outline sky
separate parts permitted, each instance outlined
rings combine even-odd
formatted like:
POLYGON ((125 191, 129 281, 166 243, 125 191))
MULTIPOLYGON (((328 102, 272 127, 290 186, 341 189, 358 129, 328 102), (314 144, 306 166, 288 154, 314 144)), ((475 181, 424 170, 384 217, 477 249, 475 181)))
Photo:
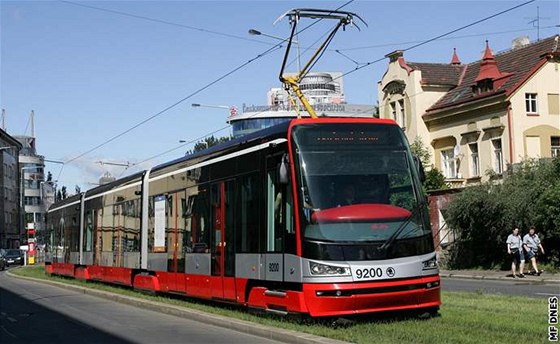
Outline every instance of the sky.
MULTIPOLYGON (((313 71, 351 72, 358 67, 364 67, 343 77, 347 102, 357 104, 377 104, 377 83, 387 69, 388 60, 383 56, 398 49, 404 50, 405 61, 449 63, 455 47, 462 63, 469 63, 480 59, 487 39, 494 52, 506 51, 515 37, 528 36, 532 41, 560 33, 559 1, 536 1, 415 48, 408 48, 526 2, 520 1, 354 1, 0 1, 0 107, 5 110, 7 132, 11 135, 30 135, 29 114, 34 111, 38 154, 49 160, 62 161, 67 164, 46 163, 45 171, 51 171, 59 187, 65 184, 72 194, 75 184, 85 190, 93 187, 106 171, 118 178, 182 156, 200 138, 211 133, 218 137, 232 133, 226 122, 228 111, 220 108, 192 107, 192 103, 233 106, 241 109, 244 105, 265 105, 267 90, 280 86, 278 76, 286 44, 274 48, 280 41, 264 36, 250 36, 247 30, 255 29, 272 36, 289 37, 290 25, 286 18, 274 24, 282 14, 293 8, 340 9, 356 13, 368 24, 340 31, 313 71), (126 164, 130 167, 111 165, 106 163, 126 164)), ((334 21, 323 20, 298 35, 302 61, 306 61, 319 39, 334 25, 334 21)), ((300 29, 312 23, 312 19, 301 19, 300 29)), ((294 71, 298 64, 290 63, 287 70, 294 71)))

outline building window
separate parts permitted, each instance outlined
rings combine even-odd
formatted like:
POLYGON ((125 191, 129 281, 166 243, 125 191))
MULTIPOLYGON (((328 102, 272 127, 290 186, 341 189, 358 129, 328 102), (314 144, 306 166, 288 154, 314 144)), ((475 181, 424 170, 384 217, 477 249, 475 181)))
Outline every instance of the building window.
POLYGON ((404 100, 399 100, 398 103, 399 103, 400 119, 400 123, 399 123, 403 129, 406 127, 406 123, 405 110, 404 100))
POLYGON ((551 156, 554 157, 560 157, 560 136, 554 137, 555 136, 551 137, 551 156))
POLYGON ((537 94, 535 93, 526 93, 525 96, 526 108, 526 112, 529 113, 533 114, 537 113, 537 94))
POLYGON ((448 150, 444 150, 441 152, 442 170, 443 173, 446 178, 455 178, 457 177, 456 166, 456 160, 454 154, 454 149, 450 149, 448 150))
POLYGON ((494 161, 494 171, 497 173, 501 174, 503 171, 503 159, 502 148, 501 139, 495 139, 497 140, 492 140, 492 145, 494 153, 493 155, 494 161))
POLYGON ((478 147, 477 143, 471 143, 473 144, 469 144, 471 167, 471 176, 474 177, 478 177, 480 174, 479 160, 478 147))
POLYGON ((391 111, 392 119, 396 121, 397 123, 397 117, 396 104, 395 102, 391 102, 390 104, 391 108, 391 111))

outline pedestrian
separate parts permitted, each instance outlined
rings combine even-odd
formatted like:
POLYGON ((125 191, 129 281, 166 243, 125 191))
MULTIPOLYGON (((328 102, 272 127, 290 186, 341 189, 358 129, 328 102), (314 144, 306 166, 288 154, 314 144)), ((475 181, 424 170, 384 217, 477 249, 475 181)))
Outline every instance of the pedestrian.
POLYGON ((523 243, 520 235, 519 234, 519 230, 517 227, 512 230, 512 233, 508 236, 506 241, 508 253, 512 259, 511 268, 513 278, 519 277, 524 279, 524 268, 525 260, 523 252, 523 243), (516 266, 519 266, 519 275, 516 275, 516 266))
POLYGON ((538 269, 537 264, 536 258, 538 254, 540 248, 541 253, 544 255, 544 249, 538 236, 535 232, 535 227, 531 226, 528 234, 525 235, 523 239, 523 247, 526 253, 527 257, 531 262, 533 269, 530 273, 535 274, 539 276, 543 271, 538 269))

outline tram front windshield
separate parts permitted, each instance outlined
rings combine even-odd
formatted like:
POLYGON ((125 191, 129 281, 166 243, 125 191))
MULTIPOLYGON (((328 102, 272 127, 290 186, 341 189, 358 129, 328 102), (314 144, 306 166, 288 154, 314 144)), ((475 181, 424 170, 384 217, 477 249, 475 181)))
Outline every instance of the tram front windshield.
POLYGON ((369 260, 395 258, 423 254, 434 251, 424 198, 414 172, 414 163, 408 150, 405 137, 398 126, 387 124, 329 124, 297 125, 292 131, 296 171, 304 258, 329 260, 369 260))

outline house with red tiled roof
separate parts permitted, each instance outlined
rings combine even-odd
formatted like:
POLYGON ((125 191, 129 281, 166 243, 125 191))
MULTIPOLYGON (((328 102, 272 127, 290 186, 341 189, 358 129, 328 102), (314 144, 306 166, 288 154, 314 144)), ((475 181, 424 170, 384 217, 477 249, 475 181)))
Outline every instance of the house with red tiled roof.
POLYGON ((398 50, 387 55, 389 62, 388 68, 378 85, 380 118, 393 118, 403 129, 410 142, 419 138, 431 151, 433 165, 444 173, 449 183, 456 187, 460 187, 486 180, 492 175, 499 177, 510 165, 518 163, 527 158, 540 158, 560 155, 560 51, 558 35, 532 43, 526 42, 500 54, 493 53, 487 41, 482 60, 462 64, 455 50, 450 63, 418 63, 406 61, 403 52, 398 50))

